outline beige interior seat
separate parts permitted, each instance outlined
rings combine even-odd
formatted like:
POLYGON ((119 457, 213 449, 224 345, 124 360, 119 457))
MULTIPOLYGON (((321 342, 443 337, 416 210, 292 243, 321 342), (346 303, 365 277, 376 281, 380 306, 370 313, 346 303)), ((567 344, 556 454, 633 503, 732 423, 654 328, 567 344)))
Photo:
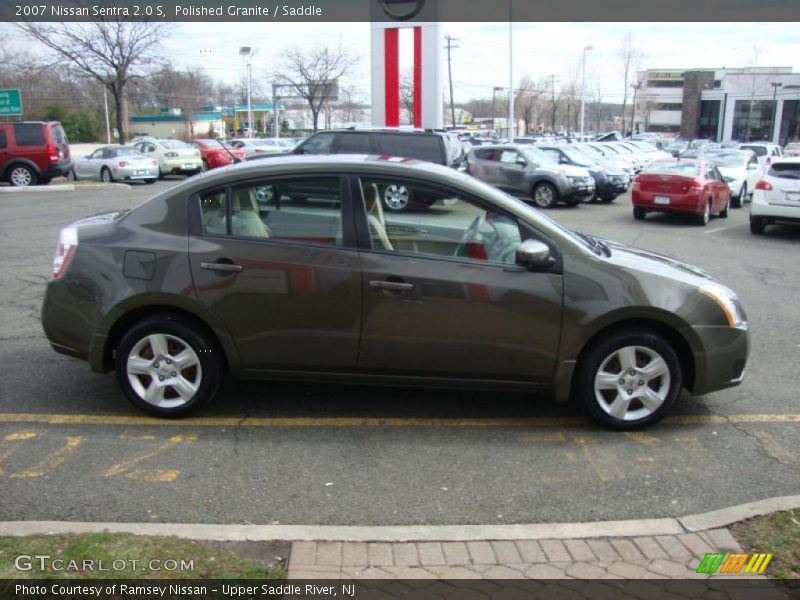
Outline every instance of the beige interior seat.
POLYGON ((232 200, 232 234, 235 236, 244 236, 251 237, 268 238, 272 236, 271 232, 267 226, 261 219, 259 215, 258 204, 252 193, 250 188, 240 188, 233 191, 232 200))
POLYGON ((394 250, 389 238, 386 230, 384 214, 376 184, 372 183, 365 183, 363 186, 363 191, 370 233, 373 245, 386 250, 394 250))

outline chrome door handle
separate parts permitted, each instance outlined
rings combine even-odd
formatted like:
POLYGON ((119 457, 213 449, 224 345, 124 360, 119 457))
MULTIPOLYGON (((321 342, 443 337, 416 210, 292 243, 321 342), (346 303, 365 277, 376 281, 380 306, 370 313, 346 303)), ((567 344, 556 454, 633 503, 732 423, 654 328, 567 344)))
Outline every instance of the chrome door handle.
POLYGON ((219 262, 201 262, 200 267, 204 269, 223 272, 239 272, 243 271, 243 266, 229 263, 219 262))
POLYGON ((414 288, 414 284, 392 281, 385 281, 371 280, 369 283, 370 286, 376 288, 393 291, 409 291, 414 288))

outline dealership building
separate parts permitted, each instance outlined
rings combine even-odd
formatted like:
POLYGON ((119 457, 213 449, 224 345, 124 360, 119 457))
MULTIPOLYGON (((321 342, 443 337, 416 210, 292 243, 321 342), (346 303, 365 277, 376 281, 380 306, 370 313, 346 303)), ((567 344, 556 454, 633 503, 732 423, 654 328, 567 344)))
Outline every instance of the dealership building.
POLYGON ((637 72, 637 83, 633 86, 636 93, 633 126, 635 132, 651 131, 676 133, 685 139, 701 138, 722 141, 764 140, 784 144, 788 141, 800 139, 800 74, 793 74, 791 67, 757 67, 747 68, 690 69, 686 70, 654 69, 637 72))

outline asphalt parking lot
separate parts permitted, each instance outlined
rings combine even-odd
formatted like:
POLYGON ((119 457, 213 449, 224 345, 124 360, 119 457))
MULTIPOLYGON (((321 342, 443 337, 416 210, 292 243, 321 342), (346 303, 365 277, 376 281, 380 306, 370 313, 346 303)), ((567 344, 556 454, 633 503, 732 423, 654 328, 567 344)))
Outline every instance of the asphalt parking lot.
POLYGON ((281 383, 230 382, 214 404, 189 421, 159 421, 144 416, 126 402, 112 375, 93 375, 85 364, 52 352, 40 328, 39 311, 60 226, 80 217, 136 204, 179 181, 175 179, 128 190, 0 194, 0 302, 0 519, 313 524, 438 524, 555 522, 676 516, 773 496, 797 493, 800 482, 800 408, 797 403, 800 314, 798 307, 800 228, 769 227, 764 237, 749 233, 746 206, 702 228, 683 217, 650 214, 645 222, 634 222, 627 194, 613 203, 551 209, 548 214, 569 227, 674 256, 701 267, 740 293, 752 327, 752 350, 743 385, 698 399, 684 396, 668 419, 646 432, 623 434, 599 430, 573 408, 522 394, 398 389, 281 383))

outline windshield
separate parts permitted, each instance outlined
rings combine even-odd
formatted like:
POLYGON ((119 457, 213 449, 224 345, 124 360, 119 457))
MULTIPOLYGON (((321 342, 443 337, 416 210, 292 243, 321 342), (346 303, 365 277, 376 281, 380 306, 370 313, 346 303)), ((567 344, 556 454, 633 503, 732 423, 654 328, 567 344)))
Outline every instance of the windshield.
POLYGON ((164 140, 160 142, 164 148, 173 149, 191 148, 192 147, 188 144, 178 140, 164 140))
POLYGON ((613 149, 622 154, 633 154, 633 151, 629 148, 625 146, 621 145, 615 145, 613 149))
POLYGON ((599 148, 600 148, 602 152, 608 156, 611 156, 620 154, 620 153, 617 149, 610 146, 604 146, 595 146, 599 148))
POLYGON ((699 176, 700 170, 700 166, 698 163, 678 162, 659 162, 657 161, 648 166, 644 171, 648 173, 664 173, 680 175, 691 177, 699 176))
POLYGON ((557 162, 539 149, 530 147, 520 148, 519 152, 525 156, 529 160, 534 163, 543 164, 557 164, 557 162))
POLYGON ((740 149, 753 151, 757 156, 761 157, 767 155, 767 148, 763 146, 753 145, 740 145, 740 149))
POLYGON ((579 149, 570 147, 564 147, 560 150, 575 164, 584 167, 589 167, 595 165, 592 159, 579 149))
POLYGON ((605 154, 598 149, 588 145, 586 146, 578 146, 578 149, 587 153, 587 155, 593 155, 597 157, 605 157, 605 154))
POLYGON ((737 167, 742 168, 744 165, 742 155, 734 154, 715 154, 707 157, 719 167, 737 167))

